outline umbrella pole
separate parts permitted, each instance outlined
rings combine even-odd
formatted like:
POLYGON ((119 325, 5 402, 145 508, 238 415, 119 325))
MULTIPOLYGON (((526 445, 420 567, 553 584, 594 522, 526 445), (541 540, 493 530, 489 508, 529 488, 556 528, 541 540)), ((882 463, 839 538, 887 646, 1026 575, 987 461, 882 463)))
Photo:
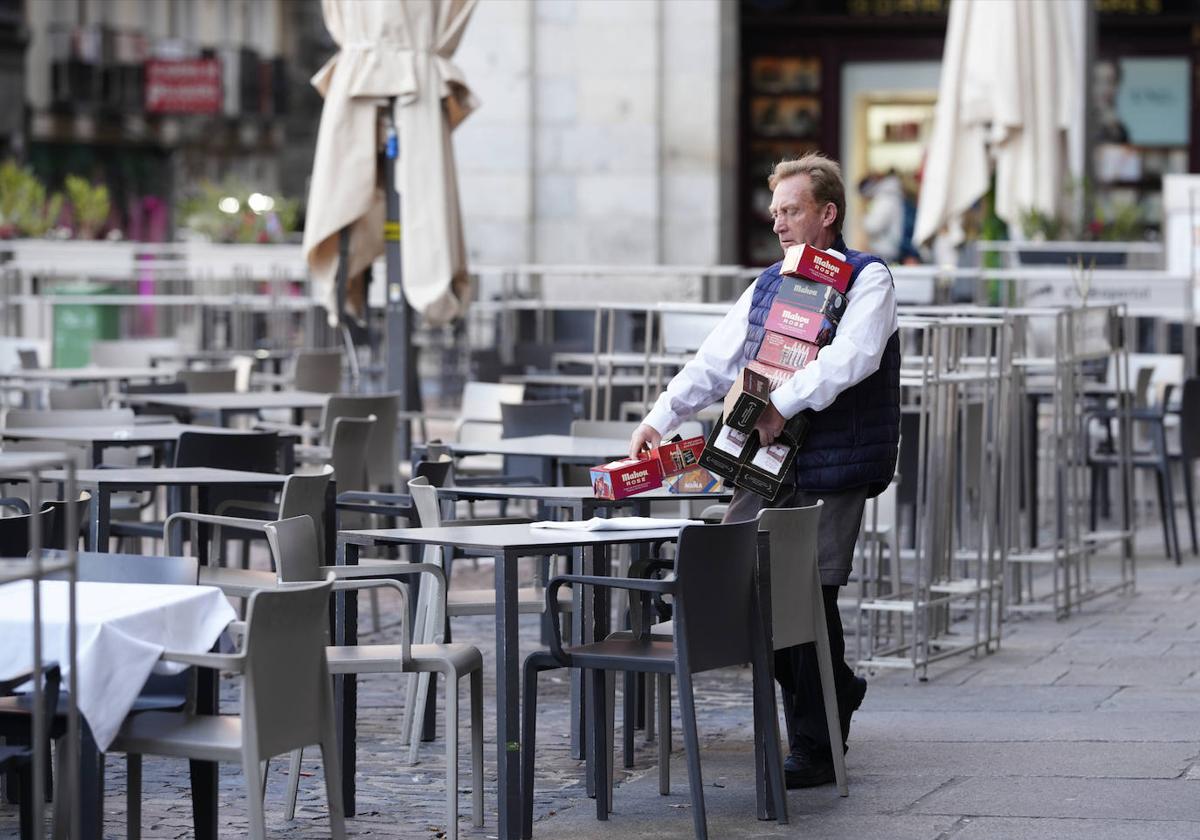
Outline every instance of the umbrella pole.
MULTIPOLYGON (((417 351, 413 343, 414 329, 413 311, 403 295, 401 253, 400 197, 395 187, 395 171, 400 152, 394 119, 395 98, 389 100, 386 116, 387 130, 383 168, 385 181, 386 213, 384 228, 386 272, 385 339, 385 361, 386 391, 399 393, 401 411, 418 411, 422 408, 417 369, 417 351)), ((401 458, 407 460, 411 453, 411 424, 403 422, 398 425, 398 452, 401 458)))

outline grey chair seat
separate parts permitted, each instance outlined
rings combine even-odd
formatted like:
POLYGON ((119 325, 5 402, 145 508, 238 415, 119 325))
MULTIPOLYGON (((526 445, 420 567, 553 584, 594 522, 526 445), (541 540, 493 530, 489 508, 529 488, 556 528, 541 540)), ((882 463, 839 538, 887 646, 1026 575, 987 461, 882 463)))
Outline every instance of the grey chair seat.
POLYGON ((411 655, 407 665, 403 662, 401 645, 383 645, 337 646, 328 647, 326 652, 331 674, 396 673, 402 669, 407 672, 468 673, 483 667, 482 654, 474 646, 465 644, 417 644, 410 646, 411 655))
POLYGON ((200 568, 199 581, 200 585, 217 586, 227 595, 238 597, 248 597, 258 590, 278 588, 277 576, 274 572, 258 570, 210 566, 200 568))
POLYGON ((181 757, 212 761, 240 761, 242 752, 242 724, 240 716, 192 715, 184 713, 147 712, 130 717, 122 727, 109 751, 181 757))
POLYGON ((601 641, 566 647, 565 652, 572 657, 588 657, 594 659, 611 657, 616 658, 634 656, 639 658, 644 670, 671 673, 675 668, 675 655, 674 642, 668 638, 648 636, 636 640, 628 630, 613 634, 601 641))

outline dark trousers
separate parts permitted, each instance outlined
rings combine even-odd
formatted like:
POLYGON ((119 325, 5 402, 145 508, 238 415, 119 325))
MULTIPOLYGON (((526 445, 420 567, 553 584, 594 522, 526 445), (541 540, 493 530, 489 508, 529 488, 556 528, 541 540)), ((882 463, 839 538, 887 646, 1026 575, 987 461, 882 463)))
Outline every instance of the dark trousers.
MULTIPOLYGON (((815 642, 777 650, 775 656, 776 680, 781 684, 791 750, 817 757, 831 757, 830 744, 815 642)), ((839 712, 843 720, 848 712, 854 675, 844 659, 845 646, 841 619, 837 605, 839 586, 822 586, 822 590, 839 712)))

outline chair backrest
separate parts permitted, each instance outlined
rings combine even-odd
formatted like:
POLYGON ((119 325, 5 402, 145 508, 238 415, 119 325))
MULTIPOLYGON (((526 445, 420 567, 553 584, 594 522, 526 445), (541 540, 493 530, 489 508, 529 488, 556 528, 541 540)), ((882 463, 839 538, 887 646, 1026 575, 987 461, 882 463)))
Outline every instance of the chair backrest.
POLYGON ((723 315, 703 313, 679 313, 663 312, 660 317, 660 336, 662 351, 667 352, 687 352, 697 350, 707 337, 723 319, 723 315))
POLYGON ((629 440, 640 424, 636 422, 605 420, 594 420, 578 419, 571 422, 570 435, 578 437, 588 437, 621 440, 629 440))
POLYGON ((441 517, 436 487, 425 476, 411 479, 408 486, 417 513, 420 527, 441 527, 441 517))
POLYGON ((516 403, 501 403, 503 437, 522 437, 547 434, 569 434, 574 418, 574 411, 570 400, 536 401, 516 403))
POLYGON ((413 478, 425 478, 429 484, 435 487, 445 487, 452 473, 453 461, 447 456, 443 456, 438 460, 432 461, 426 460, 420 461, 413 467, 413 478))
POLYGON ((334 421, 339 417, 362 418, 373 416, 377 419, 368 436, 367 481, 372 488, 395 487, 398 477, 397 428, 400 400, 399 393, 383 394, 357 395, 336 394, 331 396, 326 404, 323 421, 325 440, 331 441, 334 421))
POLYGON ((123 339, 94 341, 91 346, 90 358, 93 365, 104 367, 149 367, 153 356, 166 356, 178 354, 182 346, 177 338, 155 339, 123 339))
POLYGON ((336 393, 342 389, 342 352, 338 350, 299 351, 295 358, 293 373, 293 386, 296 390, 332 394, 336 393))
POLYGON ((817 561, 817 540, 822 502, 806 507, 761 510, 757 518, 760 528, 769 533, 771 578, 770 582, 773 644, 776 650, 816 640, 817 626, 824 628, 825 624, 817 561))
POLYGON ((320 741, 323 735, 322 726, 332 713, 332 693, 327 661, 329 595, 332 588, 332 576, 324 581, 256 592, 250 598, 247 610, 246 655, 242 693, 242 716, 243 740, 257 743, 259 754, 265 758, 320 741))
POLYGON ((35 370, 40 368, 40 360, 37 351, 32 348, 17 348, 17 353, 21 369, 28 370, 35 370))
POLYGON ((49 541, 52 537, 56 514, 53 508, 46 506, 37 514, 26 514, 0 518, 0 557, 19 558, 28 555, 32 547, 31 529, 36 515, 40 525, 42 547, 50 548, 49 541))
POLYGON ((1134 406, 1138 408, 1144 408, 1149 406, 1149 392, 1151 381, 1155 372, 1153 367, 1148 366, 1137 369, 1134 390, 1134 406))
POLYGON ((303 516, 310 516, 315 524, 318 553, 319 557, 325 545, 325 499, 328 486, 334 474, 333 467, 326 466, 318 473, 289 475, 285 480, 281 495, 278 515, 281 520, 303 516))
POLYGON ((268 432, 239 434, 196 432, 189 431, 181 433, 176 447, 174 467, 203 467, 272 473, 278 472, 280 439, 276 432, 268 432))
POLYGON ((364 418, 350 417, 340 417, 334 420, 330 438, 331 462, 339 492, 362 490, 366 488, 368 446, 371 432, 378 419, 373 415, 364 418))
POLYGON ((181 382, 185 385, 187 393, 221 393, 236 391, 237 371, 231 367, 227 369, 181 370, 176 373, 176 381, 181 382))
POLYGON ((118 554, 102 552, 81 551, 77 553, 78 565, 77 577, 78 581, 99 582, 161 584, 178 585, 197 585, 199 566, 196 558, 191 557, 118 554))
POLYGON ((1184 469, 1191 469, 1191 461, 1200 457, 1200 378, 1189 378, 1183 382, 1180 412, 1180 436, 1181 452, 1184 459, 1184 469))
POLYGON ((275 564, 277 576, 280 583, 302 583, 320 580, 320 560, 317 539, 317 525, 310 516, 302 515, 267 523, 264 527, 275 564))
POLYGON ((128 409, 100 410, 96 409, 62 410, 36 410, 10 409, 5 416, 5 426, 10 429, 33 428, 112 426, 131 426, 134 422, 134 412, 128 409))
POLYGON ((71 387, 50 389, 48 393, 48 405, 51 410, 79 410, 94 409, 98 410, 104 408, 105 389, 101 384, 91 383, 71 387))
POLYGON ((693 673, 748 662, 752 657, 757 609, 757 520, 715 525, 689 525, 681 529, 675 566, 676 578, 675 602, 676 643, 689 671, 693 673))
POLYGON ((460 420, 493 422, 499 424, 502 420, 501 403, 519 403, 524 401, 525 393, 525 386, 521 384, 509 384, 478 382, 471 381, 464 384, 460 414, 460 420))
MULTIPOLYGON (((64 500, 51 500, 43 503, 45 508, 49 508, 54 511, 50 532, 44 539, 44 543, 47 548, 64 550, 68 548, 68 502, 64 500)), ((92 498, 90 491, 81 491, 78 496, 78 500, 75 514, 76 530, 75 541, 77 545, 82 529, 88 521, 87 515, 92 498)))

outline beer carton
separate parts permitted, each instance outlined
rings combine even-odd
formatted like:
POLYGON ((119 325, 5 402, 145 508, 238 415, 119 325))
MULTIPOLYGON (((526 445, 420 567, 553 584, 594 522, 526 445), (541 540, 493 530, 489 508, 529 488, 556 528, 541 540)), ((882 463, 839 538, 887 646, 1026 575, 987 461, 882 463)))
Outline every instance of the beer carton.
POLYGON ((701 435, 685 440, 676 439, 662 444, 651 452, 659 463, 661 473, 664 478, 679 474, 697 466, 699 461, 699 457, 705 445, 705 440, 701 435))
POLYGON ((792 378, 793 371, 767 363, 760 360, 753 360, 747 366, 747 370, 750 370, 768 380, 772 391, 792 378))
POLYGON ((767 331, 756 357, 757 361, 777 367, 793 371, 803 368, 816 357, 820 348, 816 345, 803 340, 767 331))
POLYGON ((721 478, 705 468, 698 466, 664 478, 664 485, 670 493, 679 494, 695 494, 715 492, 719 492, 721 488, 721 478))
POLYGON ((724 413, 726 425, 744 432, 751 431, 769 400, 770 392, 774 387, 768 379, 748 366, 739 374, 724 401, 724 413))
POLYGON ((789 301, 776 299, 769 312, 765 324, 767 330, 800 339, 818 346, 824 346, 832 341, 837 326, 826 317, 799 307, 789 301))
POLYGON ((806 244, 793 245, 787 249, 780 273, 784 275, 807 278, 832 287, 844 295, 848 288, 853 270, 840 253, 831 251, 825 251, 806 244))
POLYGON ((751 448, 752 438, 756 438, 755 432, 744 432, 725 425, 723 417, 713 429, 700 456, 699 464, 711 472, 732 482, 737 478, 744 456, 751 448))
POLYGON ((785 300, 803 309, 823 316, 837 323, 844 313, 847 303, 846 296, 833 287, 813 280, 784 276, 781 280, 776 299, 785 300))
POLYGON ((637 459, 623 459, 591 468, 590 475, 595 497, 604 499, 617 500, 658 488, 662 486, 662 473, 658 459, 648 453, 645 457, 637 459))
POLYGON ((789 419, 780 435, 773 444, 766 446, 759 445, 756 434, 750 446, 745 452, 735 484, 771 500, 776 497, 787 480, 799 448, 803 445, 809 425, 808 416, 802 412, 789 419))

